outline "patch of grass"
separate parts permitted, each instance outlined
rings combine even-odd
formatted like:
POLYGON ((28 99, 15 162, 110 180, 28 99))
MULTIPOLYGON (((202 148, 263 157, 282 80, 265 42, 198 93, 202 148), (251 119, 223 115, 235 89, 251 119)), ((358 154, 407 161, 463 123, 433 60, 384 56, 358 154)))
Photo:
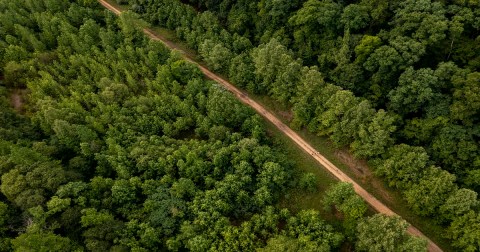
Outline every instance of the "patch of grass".
POLYGON ((267 120, 264 120, 268 134, 274 145, 280 148, 286 154, 288 159, 294 162, 295 166, 294 176, 298 180, 303 173, 312 173, 316 176, 317 182, 316 192, 310 192, 297 188, 292 188, 285 194, 281 198, 278 204, 280 208, 288 208, 292 213, 296 213, 302 210, 311 209, 317 210, 324 219, 335 226, 341 226, 341 221, 332 213, 323 209, 323 192, 330 186, 339 181, 331 174, 323 169, 319 169, 318 164, 308 153, 299 148, 285 135, 275 126, 267 120))
POLYGON ((274 142, 274 144, 280 147, 286 154, 289 160, 293 161, 295 164, 295 168, 298 169, 297 175, 301 175, 301 173, 313 173, 317 179, 317 192, 312 193, 299 189, 295 189, 283 198, 281 205, 295 212, 304 209, 312 209, 321 210, 322 205, 321 203, 323 195, 320 193, 326 190, 329 186, 338 181, 334 176, 322 169, 318 169, 318 163, 307 153, 295 145, 292 141, 270 122, 265 121, 268 133, 274 142))

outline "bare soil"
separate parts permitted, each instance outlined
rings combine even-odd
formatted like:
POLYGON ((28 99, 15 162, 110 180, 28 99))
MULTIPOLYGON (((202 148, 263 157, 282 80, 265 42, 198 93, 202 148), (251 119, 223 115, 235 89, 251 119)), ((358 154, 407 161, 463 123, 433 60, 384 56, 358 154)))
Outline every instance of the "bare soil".
POLYGON ((288 122, 291 122, 293 119, 293 112, 291 111, 280 111, 278 112, 281 117, 288 122))
POLYGON ((372 186, 376 192, 380 195, 382 199, 388 201, 389 203, 393 202, 393 198, 390 194, 385 188, 385 185, 377 178, 375 176, 368 165, 366 160, 360 159, 355 158, 348 150, 344 149, 337 149, 334 154, 336 158, 348 167, 351 172, 352 172, 356 179, 362 181, 363 184, 368 184, 372 186))
POLYGON ((19 113, 24 113, 24 102, 25 102, 23 97, 26 95, 26 90, 22 89, 14 89, 10 95, 10 102, 13 108, 19 113))

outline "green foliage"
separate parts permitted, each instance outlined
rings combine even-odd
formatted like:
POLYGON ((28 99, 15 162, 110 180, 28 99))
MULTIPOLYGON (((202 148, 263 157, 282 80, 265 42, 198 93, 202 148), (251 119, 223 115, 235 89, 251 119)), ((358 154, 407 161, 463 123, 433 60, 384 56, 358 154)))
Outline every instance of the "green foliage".
POLYGON ((5 161, 2 165, 4 172, 1 179, 2 183, 0 189, 5 196, 17 206, 24 210, 39 205, 44 204, 48 196, 55 192, 58 187, 66 181, 66 174, 58 162, 52 161, 44 157, 39 153, 24 147, 19 147, 12 145, 7 155, 3 157, 5 161))
POLYGON ((479 232, 478 233, 480 222, 480 215, 474 211, 470 211, 454 219, 447 231, 446 236, 453 240, 452 245, 457 248, 466 251, 477 251, 480 245, 479 232))
POLYGON ((370 17, 368 11, 368 7, 360 5, 354 4, 350 4, 343 9, 343 12, 341 17, 341 21, 345 28, 352 31, 360 30, 366 27, 370 21, 370 17))
POLYGON ((302 245, 300 240, 298 239, 290 238, 285 236, 279 235, 279 236, 269 239, 266 247, 259 249, 258 250, 258 251, 265 252, 286 251, 285 252, 308 251, 318 251, 314 248, 306 247, 306 245, 302 245))
POLYGON ((343 224, 347 234, 352 238, 355 233, 355 228, 358 222, 365 214, 367 210, 367 206, 365 202, 358 196, 354 190, 353 185, 345 182, 339 182, 327 190, 323 201, 324 208, 327 210, 331 210, 333 207, 342 214, 344 219, 343 224))
MULTIPOLYGON (((340 128, 340 123, 345 113, 352 107, 357 106, 358 102, 357 98, 350 91, 342 90, 337 92, 328 99, 325 105, 325 110, 318 119, 320 123, 318 131, 320 135, 331 135, 334 133, 341 136, 332 136, 332 138, 337 139, 342 139, 343 135, 340 128)), ((339 144, 339 141, 334 142, 339 144)))
POLYGON ((87 208, 82 210, 81 224, 84 229, 83 235, 85 238, 85 245, 87 249, 94 251, 104 251, 108 250, 113 246, 113 242, 117 235, 116 233, 122 228, 122 223, 114 219, 114 216, 106 211, 100 211, 100 212, 93 208, 87 208))
POLYGON ((413 147, 403 144, 392 147, 388 150, 383 159, 374 160, 375 166, 375 173, 385 178, 389 181, 389 185, 402 189, 407 189, 417 184, 422 177, 422 172, 426 169, 429 157, 425 150, 420 147, 413 147))
POLYGON ((252 62, 251 56, 247 54, 243 53, 234 57, 231 61, 229 68, 229 80, 241 87, 246 88, 250 90, 256 90, 253 82, 255 77, 254 72, 255 69, 252 62))
POLYGON ((364 100, 349 108, 345 113, 341 119, 340 123, 336 127, 334 131, 331 136, 332 141, 336 144, 341 146, 350 144, 361 137, 360 135, 362 127, 370 121, 372 120, 375 115, 375 111, 367 100, 364 100))
POLYGON ((31 233, 28 232, 19 236, 12 241, 14 251, 40 251, 44 252, 49 251, 75 251, 75 245, 67 238, 49 232, 31 233))
POLYGON ((358 251, 427 251, 427 241, 421 238, 411 236, 406 232, 408 224, 397 216, 391 217, 380 214, 375 215, 367 218, 359 223, 357 227, 358 239, 355 246, 358 251))
POLYGON ((308 128, 312 131, 316 130, 318 123, 314 118, 316 115, 316 110, 322 106, 333 92, 337 92, 339 88, 332 86, 326 86, 322 74, 315 68, 310 68, 304 67, 302 70, 299 84, 297 86, 297 94, 301 94, 303 95, 298 95, 292 98, 294 104, 292 109, 294 114, 294 117, 291 124, 294 128, 299 128, 308 125, 308 128), (318 96, 322 93, 326 94, 323 96, 318 96))
POLYGON ((298 55, 310 60, 312 56, 318 55, 319 52, 326 52, 322 45, 329 40, 322 40, 322 37, 332 38, 340 28, 339 20, 341 20, 342 10, 341 4, 329 1, 322 1, 311 0, 304 2, 303 6, 289 18, 289 25, 294 27, 293 32, 294 46, 298 51, 298 55))
POLYGON ((255 68, 256 86, 254 92, 261 94, 270 94, 277 100, 281 102, 289 102, 293 94, 294 83, 300 78, 299 73, 301 69, 301 63, 299 60, 295 60, 292 53, 276 39, 271 39, 268 43, 254 49, 251 54, 255 68))
POLYGON ((316 176, 312 173, 305 173, 300 177, 299 184, 300 188, 302 188, 302 189, 312 193, 317 192, 317 180, 316 176))
MULTIPOLYGON (((309 250, 338 248, 339 238, 329 239, 326 232, 316 238, 306 233, 289 235, 278 228, 288 217, 269 208, 289 186, 291 164, 271 146, 259 118, 223 90, 203 80, 201 71, 157 42, 151 42, 142 35, 140 16, 151 23, 171 29, 192 48, 198 50, 209 67, 228 74, 233 82, 255 93, 269 95, 293 110, 292 126, 327 135, 338 146, 350 146, 357 157, 375 158, 376 172, 387 178, 390 185, 402 189, 414 212, 435 217, 446 226, 456 224, 448 234, 457 248, 467 250, 478 247, 475 240, 478 227, 461 218, 479 215, 474 191, 458 189, 454 181, 477 191, 479 169, 477 84, 479 66, 478 3, 457 1, 443 2, 429 0, 400 2, 368 0, 354 2, 310 1, 261 1, 173 0, 125 0, 138 15, 128 12, 118 19, 103 10, 96 1, 0 1, 0 49, 0 69, 3 86, 30 89, 24 117, 10 110, 6 92, 2 89, 0 137, 6 141, 0 143, 1 190, 11 209, 18 207, 20 217, 30 206, 37 210, 33 226, 42 228, 17 236, 19 250, 28 250, 30 245, 57 241, 69 249, 69 242, 91 250, 182 250, 186 249, 251 250, 262 247, 309 250), (431 164, 439 166, 455 175, 433 168, 431 164)), ((361 203, 352 196, 341 200, 337 207, 345 217, 363 215, 361 203)), ((16 230, 26 229, 19 217, 15 217, 1 241, 7 247, 16 230)), ((410 242, 403 250, 415 250, 422 247, 420 242, 410 242)), ((312 234, 317 230, 296 222, 312 234)), ((302 181, 310 189, 313 180, 302 181)))
POLYGON ((445 32, 448 26, 448 22, 445 16, 445 10, 440 2, 432 2, 428 0, 424 0, 419 2, 410 0, 403 2, 395 12, 395 16, 393 18, 393 24, 395 28, 391 31, 392 34, 405 35, 407 34, 420 41, 426 44, 433 44, 438 43, 446 37, 445 32))
POLYGON ((370 54, 374 52, 376 48, 378 48, 382 43, 381 39, 380 38, 376 36, 364 35, 359 43, 355 48, 356 58, 355 60, 360 63, 364 62, 368 58, 370 54))
POLYGON ((440 213, 442 214, 442 218, 446 219, 451 221, 458 217, 463 215, 472 210, 476 209, 480 203, 477 198, 477 193, 471 190, 462 188, 450 194, 445 203, 440 206, 440 213))
POLYGON ((395 117, 389 114, 383 110, 379 110, 374 116, 371 121, 361 125, 358 134, 359 137, 351 144, 351 148, 353 149, 354 153, 357 157, 374 157, 383 154, 386 150, 387 147, 392 145, 394 141, 392 137, 392 133, 396 131, 395 121, 396 121, 395 117))
POLYGON ((11 250, 11 243, 10 245, 11 239, 6 235, 10 228, 11 228, 12 216, 12 209, 5 203, 0 201, 0 251, 7 251, 11 250))
POLYGON ((390 105, 393 110, 403 114, 418 112, 423 107, 424 107, 431 102, 434 96, 434 92, 433 87, 437 84, 438 80, 434 75, 432 69, 420 69, 416 71, 410 67, 399 77, 399 86, 394 90, 389 93, 390 101, 390 105))
POLYGON ((415 213, 424 216, 434 215, 438 212, 438 208, 442 205, 445 199, 456 189, 456 185, 454 184, 455 176, 437 167, 428 167, 424 172, 423 178, 417 184, 413 184, 410 188, 405 191, 406 200, 408 201, 415 213))
MULTIPOLYGON (((332 227, 324 223, 320 218, 317 212, 311 210, 299 212, 297 216, 291 217, 287 220, 287 225, 285 229, 285 234, 289 237, 297 238, 296 246, 299 246, 301 250, 305 249, 307 251, 330 251, 339 246, 344 237, 341 234, 333 232, 332 227)), ((269 241, 267 248, 273 244, 269 244, 276 241, 269 241)))
POLYGON ((461 176, 465 172, 472 170, 480 166, 478 153, 479 151, 478 145, 475 139, 474 130, 463 127, 459 125, 452 124, 448 124, 438 130, 438 133, 432 141, 431 148, 435 151, 431 154, 437 159, 441 159, 445 169, 461 176))
POLYGON ((480 80, 480 72, 475 72, 467 75, 465 79, 458 79, 454 80, 455 90, 453 93, 454 102, 451 105, 451 110, 453 119, 457 119, 468 125, 470 125, 475 122, 478 117, 478 112, 480 104, 480 98, 478 95, 480 92, 478 89, 478 83, 480 80))
POLYGON ((207 64, 208 67, 215 71, 219 71, 224 70, 230 65, 229 63, 232 56, 230 50, 222 45, 221 43, 216 43, 212 40, 206 39, 203 43, 199 45, 199 53, 203 58, 207 64))

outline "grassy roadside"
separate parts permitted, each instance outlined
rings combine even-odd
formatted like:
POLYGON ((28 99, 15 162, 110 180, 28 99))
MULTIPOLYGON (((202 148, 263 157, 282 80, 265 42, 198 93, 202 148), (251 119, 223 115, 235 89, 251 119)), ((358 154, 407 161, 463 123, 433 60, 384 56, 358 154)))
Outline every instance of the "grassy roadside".
POLYGON ((109 3, 109 4, 122 11, 127 11, 129 8, 130 7, 126 5, 122 5, 118 4, 115 0, 107 0, 105 1, 109 3))
POLYGON ((280 147, 287 155, 288 159, 295 162, 295 170, 302 172, 313 173, 317 178, 317 192, 310 193, 303 190, 292 190, 281 199, 280 206, 285 207, 294 212, 304 209, 315 209, 322 212, 322 201, 323 193, 329 186, 338 181, 335 177, 328 172, 322 169, 318 169, 318 163, 307 153, 300 149, 285 135, 276 127, 268 121, 264 120, 268 134, 271 138, 275 145, 280 147))
POLYGON ((170 41, 174 43, 183 53, 185 55, 191 59, 203 65, 205 65, 202 61, 199 55, 184 42, 179 39, 176 35, 175 31, 169 30, 165 28, 150 26, 152 27, 148 27, 157 34, 170 41))
MULTIPOLYGON (((330 141, 326 138, 317 136, 305 130, 297 130, 296 132, 304 139, 335 165, 370 193, 376 197, 386 205, 420 230, 446 251, 455 251, 446 239, 442 238, 443 228, 435 223, 430 219, 425 218, 412 214, 408 206, 401 193, 390 188, 379 178, 372 175, 367 165, 361 160, 357 160, 351 157, 347 149, 340 150, 334 147, 330 141)), ((269 122, 265 120, 267 130, 273 141, 284 149, 289 159, 293 160, 296 164, 296 168, 300 171, 311 172, 316 175, 318 183, 318 193, 308 193, 304 191, 296 190, 292 190, 283 197, 279 205, 287 208, 294 212, 304 209, 317 209, 322 213, 323 217, 329 220, 334 220, 335 218, 321 209, 322 197, 322 192, 336 180, 330 173, 323 169, 319 169, 319 164, 306 153, 301 150, 292 141, 269 122)), ((250 94, 248 95, 268 109, 276 116, 288 125, 289 116, 289 108, 278 103, 268 97, 250 94)), ((149 27, 155 32, 173 42, 181 49, 185 51, 187 56, 204 65, 199 58, 195 51, 191 49, 183 42, 178 39, 174 31, 169 30, 157 27, 149 27)), ((123 10, 127 10, 127 7, 118 5, 112 0, 107 0, 110 4, 123 10)))

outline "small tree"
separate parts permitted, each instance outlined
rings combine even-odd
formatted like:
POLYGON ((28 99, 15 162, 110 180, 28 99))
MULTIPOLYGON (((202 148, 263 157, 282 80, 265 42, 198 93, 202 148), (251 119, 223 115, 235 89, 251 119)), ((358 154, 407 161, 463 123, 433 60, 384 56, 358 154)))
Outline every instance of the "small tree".
POLYGON ((312 173, 303 173, 301 177, 299 183, 300 188, 307 191, 312 193, 317 191, 317 180, 316 176, 312 173))
POLYGON ((369 251, 373 252, 378 251, 426 251, 427 241, 421 238, 415 237, 408 235, 406 231, 408 226, 408 223, 397 216, 390 217, 382 214, 378 214, 367 218, 360 222, 357 227, 357 238, 356 247, 357 251, 369 251))
POLYGON ((327 190, 323 202, 325 210, 332 210, 332 206, 341 213, 344 217, 343 225, 345 229, 347 236, 353 237, 358 220, 366 214, 367 206, 365 203, 355 192, 352 184, 344 182, 340 182, 331 187, 327 190))

